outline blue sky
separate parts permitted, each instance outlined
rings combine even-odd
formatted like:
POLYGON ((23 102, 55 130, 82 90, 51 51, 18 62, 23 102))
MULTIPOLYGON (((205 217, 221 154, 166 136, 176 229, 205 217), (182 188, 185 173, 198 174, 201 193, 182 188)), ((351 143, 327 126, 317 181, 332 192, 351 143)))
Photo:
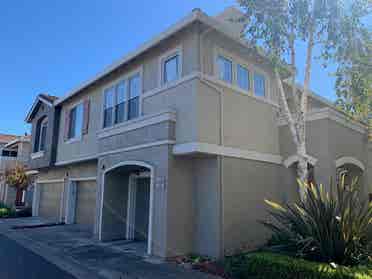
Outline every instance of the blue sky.
MULTIPOLYGON (((44 0, 31 1, 26 0, 17 1, 1 1, 0 6, 0 133, 22 134, 29 131, 29 125, 24 123, 24 119, 37 94, 47 92, 53 95, 62 96, 112 63, 162 31, 190 12, 193 8, 198 7, 210 15, 214 15, 236 2, 231 0, 195 0, 181 1, 163 0, 153 1, 103 0, 99 1, 81 0, 48 1, 44 0)), ((323 70, 315 60, 311 85, 312 89, 321 95, 334 100, 333 79, 329 75, 329 70, 323 70)), ((304 48, 298 54, 299 63, 304 64, 304 48)), ((298 79, 302 81, 302 73, 298 79)))

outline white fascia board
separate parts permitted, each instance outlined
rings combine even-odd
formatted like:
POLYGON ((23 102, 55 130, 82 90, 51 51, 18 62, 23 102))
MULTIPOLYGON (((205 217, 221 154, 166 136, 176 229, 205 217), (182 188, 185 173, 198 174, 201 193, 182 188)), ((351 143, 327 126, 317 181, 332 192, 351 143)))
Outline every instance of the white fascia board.
POLYGON ((32 106, 25 119, 26 124, 27 123, 31 122, 31 116, 32 114, 39 102, 41 102, 49 106, 50 107, 54 106, 52 105, 54 104, 46 100, 40 96, 38 96, 34 102, 32 106))

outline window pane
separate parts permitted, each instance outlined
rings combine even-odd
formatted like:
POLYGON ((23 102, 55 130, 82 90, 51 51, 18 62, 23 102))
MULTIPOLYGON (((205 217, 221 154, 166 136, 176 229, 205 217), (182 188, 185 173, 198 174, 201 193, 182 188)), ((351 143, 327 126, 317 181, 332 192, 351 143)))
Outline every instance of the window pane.
POLYGON ((112 87, 110 88, 105 90, 105 108, 109 108, 114 106, 114 96, 115 90, 114 92, 114 87, 112 87))
POLYGON ((117 104, 119 104, 125 102, 127 98, 126 93, 127 89, 126 91, 126 85, 125 81, 120 82, 117 86, 117 104))
POLYGON ((164 74, 163 72, 164 78, 164 83, 167 83, 178 79, 179 77, 179 70, 178 72, 179 66, 179 54, 168 59, 164 62, 164 74))
POLYGON ((84 115, 83 104, 79 104, 76 108, 76 116, 75 133, 75 137, 80 137, 82 135, 83 123, 83 119, 84 115))
POLYGON ((130 99, 128 103, 128 120, 138 117, 139 113, 139 97, 135 97, 135 98, 130 99))
POLYGON ((130 78, 129 83, 129 99, 134 98, 140 95, 140 76, 141 75, 137 74, 136 75, 130 78))
POLYGON ((120 123, 124 121, 125 119, 124 120, 125 114, 125 104, 127 103, 123 102, 121 103, 117 105, 116 104, 115 111, 115 123, 120 123))
POLYGON ((254 75, 254 92, 256 96, 259 96, 264 97, 266 93, 265 90, 265 77, 263 75, 256 73, 254 75))
POLYGON ((248 91, 249 89, 249 73, 248 69, 238 64, 237 69, 237 83, 239 87, 243 89, 248 91))
POLYGON ((40 140, 40 146, 39 150, 42 151, 46 150, 45 149, 46 138, 47 128, 47 123, 43 123, 41 127, 40 140))
POLYGON ((219 77, 220 79, 230 83, 232 83, 232 62, 229 60, 219 55, 217 63, 218 65, 219 77))
POLYGON ((112 126, 113 120, 113 108, 108 108, 104 110, 104 128, 112 126))
POLYGON ((70 111, 70 120, 69 131, 68 138, 73 138, 75 137, 75 133, 76 117, 76 107, 74 108, 70 111))
POLYGON ((79 104, 71 110, 70 115, 69 137, 69 139, 79 137, 82 135, 83 121, 83 116, 84 118, 83 111, 83 104, 79 104))

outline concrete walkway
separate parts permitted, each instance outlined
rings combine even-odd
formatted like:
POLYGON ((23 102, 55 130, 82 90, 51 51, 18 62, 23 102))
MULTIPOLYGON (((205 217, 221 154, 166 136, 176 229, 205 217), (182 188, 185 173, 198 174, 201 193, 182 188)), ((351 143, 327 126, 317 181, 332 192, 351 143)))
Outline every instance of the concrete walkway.
POLYGON ((142 254, 146 247, 141 243, 121 241, 106 243, 102 243, 92 239, 92 235, 83 227, 76 225, 68 225, 15 230, 10 228, 15 225, 41 224, 46 221, 39 218, 32 217, 30 218, 8 219, 0 219, 0 233, 4 235, 56 265, 63 270, 68 272, 77 278, 99 278, 122 279, 126 278, 141 279, 149 278, 153 279, 168 278, 187 279, 185 278, 202 279, 212 279, 217 277, 191 270, 187 270, 174 264, 166 263, 156 259, 147 258, 142 254))

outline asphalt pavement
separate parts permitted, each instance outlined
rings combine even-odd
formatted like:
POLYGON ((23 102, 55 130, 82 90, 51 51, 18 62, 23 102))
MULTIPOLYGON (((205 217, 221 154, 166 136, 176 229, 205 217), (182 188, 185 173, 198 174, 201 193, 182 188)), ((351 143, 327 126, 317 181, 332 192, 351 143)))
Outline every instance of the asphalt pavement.
POLYGON ((24 248, 12 240, 0 234, 0 279, 5 279, 76 279, 76 278, 55 266, 36 254, 24 248))

